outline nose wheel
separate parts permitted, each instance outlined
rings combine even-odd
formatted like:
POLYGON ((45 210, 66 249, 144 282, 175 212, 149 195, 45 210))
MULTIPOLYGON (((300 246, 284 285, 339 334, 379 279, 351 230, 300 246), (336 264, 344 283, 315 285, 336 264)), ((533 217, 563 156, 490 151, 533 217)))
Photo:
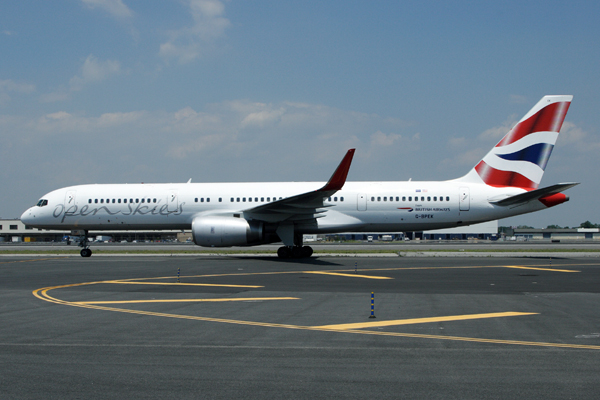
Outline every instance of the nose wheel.
POLYGON ((89 247, 88 241, 87 238, 87 231, 80 230, 82 231, 73 231, 72 234, 78 236, 79 240, 78 246, 82 248, 81 252, 80 250, 80 255, 83 257, 91 257, 92 253, 92 251, 89 247))
POLYGON ((91 257, 92 253, 92 250, 88 248, 85 248, 81 250, 80 253, 82 257, 91 257))

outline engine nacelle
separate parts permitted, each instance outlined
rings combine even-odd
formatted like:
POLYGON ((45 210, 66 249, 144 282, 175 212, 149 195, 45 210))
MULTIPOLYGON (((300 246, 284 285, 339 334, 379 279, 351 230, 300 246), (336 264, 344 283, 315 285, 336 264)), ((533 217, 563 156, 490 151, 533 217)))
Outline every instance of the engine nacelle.
POLYGON ((256 221, 249 221, 243 218, 212 216, 194 218, 192 225, 192 232, 193 240, 196 245, 207 247, 222 247, 241 246, 256 245, 264 243, 263 223, 256 221))

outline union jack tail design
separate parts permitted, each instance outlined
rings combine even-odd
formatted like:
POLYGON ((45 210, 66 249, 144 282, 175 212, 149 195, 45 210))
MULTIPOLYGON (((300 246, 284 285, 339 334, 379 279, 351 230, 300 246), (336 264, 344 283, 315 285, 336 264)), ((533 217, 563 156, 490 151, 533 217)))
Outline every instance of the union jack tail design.
POLYGON ((555 144, 573 96, 566 95, 558 96, 545 96, 529 111, 471 171, 459 180, 474 182, 482 182, 495 187, 517 187, 529 190, 537 189, 555 144))

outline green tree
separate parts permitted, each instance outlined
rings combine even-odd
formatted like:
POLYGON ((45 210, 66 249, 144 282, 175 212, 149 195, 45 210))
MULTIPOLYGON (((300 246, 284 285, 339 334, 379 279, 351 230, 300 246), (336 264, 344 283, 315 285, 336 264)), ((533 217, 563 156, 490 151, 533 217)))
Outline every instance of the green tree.
POLYGON ((582 222, 579 227, 582 228, 598 228, 599 226, 598 224, 594 224, 592 223, 588 220, 589 221, 582 222))
POLYGON ((548 225, 546 229, 569 229, 568 226, 562 227, 558 225, 552 224, 553 225, 548 225))

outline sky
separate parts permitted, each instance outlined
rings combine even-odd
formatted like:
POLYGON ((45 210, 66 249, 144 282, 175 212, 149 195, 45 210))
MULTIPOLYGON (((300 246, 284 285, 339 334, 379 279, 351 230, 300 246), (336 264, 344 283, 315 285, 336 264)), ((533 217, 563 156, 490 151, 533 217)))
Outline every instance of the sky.
POLYGON ((576 226, 587 220, 599 224, 600 115, 598 111, 600 87, 600 3, 581 1, 332 1, 104 0, 58 0, 54 1, 8 1, 0 3, 0 184, 0 218, 15 218, 47 192, 65 186, 89 183, 264 181, 326 181, 349 148, 357 148, 348 181, 448 180, 464 176, 537 101, 546 94, 575 95, 540 187, 562 182, 582 183, 567 192, 572 200, 552 209, 499 221, 499 225, 576 226))

